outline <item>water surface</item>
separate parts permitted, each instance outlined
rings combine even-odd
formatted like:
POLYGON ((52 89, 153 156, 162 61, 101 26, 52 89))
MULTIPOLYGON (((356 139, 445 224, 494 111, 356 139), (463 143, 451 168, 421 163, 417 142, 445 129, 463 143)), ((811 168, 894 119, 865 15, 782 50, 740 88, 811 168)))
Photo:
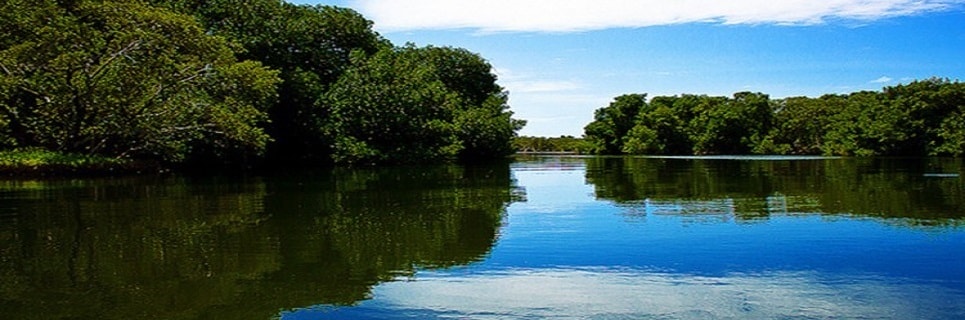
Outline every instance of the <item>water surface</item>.
POLYGON ((255 177, 171 177, 46 181, 7 181, 0 184, 0 312, 4 319, 62 318, 265 319, 477 319, 908 318, 952 319, 965 317, 965 193, 960 160, 926 159, 528 157, 509 164, 489 166, 443 166, 301 172, 255 177))

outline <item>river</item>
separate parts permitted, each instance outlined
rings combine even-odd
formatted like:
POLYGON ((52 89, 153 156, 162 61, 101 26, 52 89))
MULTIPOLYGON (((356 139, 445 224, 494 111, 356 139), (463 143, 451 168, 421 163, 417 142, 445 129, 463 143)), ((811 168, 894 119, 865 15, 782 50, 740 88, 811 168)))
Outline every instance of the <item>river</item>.
POLYGON ((960 159, 865 159, 798 157, 633 158, 629 157, 525 156, 504 164, 423 166, 302 171, 248 176, 160 176, 0 181, 0 319, 669 319, 824 318, 965 319, 965 166, 960 159))

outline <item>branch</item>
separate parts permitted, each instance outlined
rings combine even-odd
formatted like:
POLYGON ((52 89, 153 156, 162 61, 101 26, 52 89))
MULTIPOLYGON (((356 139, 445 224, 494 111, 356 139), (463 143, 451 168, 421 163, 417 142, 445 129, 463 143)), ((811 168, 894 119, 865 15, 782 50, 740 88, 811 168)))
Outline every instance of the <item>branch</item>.
POLYGON ((4 72, 5 73, 12 76, 13 74, 1 61, 0 63, 0 68, 2 68, 4 72))
MULTIPOLYGON (((210 68, 208 66, 204 66, 188 76, 179 80, 179 82, 188 82, 203 76, 206 75, 206 70, 207 72, 210 68)), ((186 73, 192 68, 186 68, 181 71, 181 73, 186 73)))
POLYGON ((99 77, 106 68, 109 65, 120 56, 125 56, 126 58, 126 53, 139 47, 141 43, 141 40, 135 40, 130 43, 125 47, 111 55, 104 63, 100 64, 96 70, 91 74, 91 79, 99 77))

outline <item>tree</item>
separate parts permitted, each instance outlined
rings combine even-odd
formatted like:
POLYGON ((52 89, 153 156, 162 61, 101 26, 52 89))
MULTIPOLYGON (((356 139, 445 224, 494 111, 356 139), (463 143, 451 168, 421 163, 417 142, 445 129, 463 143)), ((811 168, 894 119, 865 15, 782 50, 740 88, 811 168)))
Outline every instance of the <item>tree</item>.
POLYGON ((20 26, 16 32, 4 36, 0 43, 13 44, 0 51, 3 77, 0 109, 8 134, 18 146, 41 146, 50 150, 87 154, 179 161, 200 150, 208 154, 229 152, 258 155, 270 139, 259 126, 266 120, 264 110, 274 99, 277 73, 268 70, 256 62, 238 62, 226 39, 206 34, 192 17, 132 1, 87 1, 57 2, 11 2, 3 10, 16 12, 20 26))
POLYGON ((692 109, 694 115, 690 120, 688 124, 688 132, 694 142, 692 154, 713 154, 718 153, 723 146, 732 144, 734 139, 729 136, 723 136, 723 134, 732 134, 741 132, 725 132, 729 123, 734 120, 725 118, 725 116, 730 116, 724 107, 727 102, 727 97, 719 97, 699 96, 695 105, 692 109))
POLYGON ((756 146, 762 142, 770 129, 773 113, 768 96, 761 93, 739 92, 734 94, 732 99, 721 97, 703 97, 695 112, 695 117, 690 120, 690 127, 694 142, 693 150, 695 154, 746 154, 751 152, 756 146))
POLYGON ((660 137, 658 132, 650 127, 640 124, 638 124, 631 129, 627 135, 621 151, 627 154, 663 154, 666 146, 660 141, 660 137))
POLYGON ((905 155, 938 155, 946 152, 938 150, 944 142, 941 127, 946 119, 953 116, 965 102, 965 92, 961 83, 953 83, 944 79, 933 78, 885 88, 882 93, 890 105, 889 111, 904 115, 909 123, 898 128, 905 133, 905 139, 897 143, 896 149, 893 153, 905 155))
POLYGON ((596 110, 596 119, 585 127, 587 137, 597 145, 596 153, 661 154, 795 154, 919 156, 961 155, 965 134, 960 124, 965 104, 965 84, 937 78, 884 88, 880 92, 864 91, 843 95, 826 95, 819 98, 797 97, 775 100, 762 93, 738 92, 732 98, 701 95, 657 96, 648 103, 641 103, 632 128, 623 132, 628 104, 619 105, 616 101, 609 107, 596 110))
POLYGON ((456 109, 454 124, 458 128, 457 135, 462 147, 457 157, 464 161, 474 161, 498 158, 507 156, 515 152, 512 143, 518 132, 525 125, 526 121, 512 118, 512 112, 508 110, 507 102, 508 98, 506 93, 493 94, 478 107, 456 109))
POLYGON ((825 154, 870 156, 877 155, 895 155, 898 145, 908 137, 900 126, 909 126, 906 110, 897 109, 879 92, 865 91, 848 94, 846 98, 840 101, 841 105, 838 110, 832 117, 832 122, 826 135, 825 154))
POLYGON ((595 110, 594 121, 584 127, 586 138, 596 145, 597 153, 608 154, 619 154, 623 151, 624 138, 627 134, 635 125, 635 119, 643 108, 647 106, 646 98, 646 94, 625 94, 617 97, 606 107, 595 110))
POLYGON ((355 164, 368 164, 392 162, 407 163, 438 160, 454 158, 461 149, 457 135, 457 129, 450 120, 459 103, 457 95, 447 90, 444 83, 438 79, 431 65, 420 59, 417 50, 413 47, 382 50, 369 58, 358 52, 353 55, 353 66, 334 84, 321 103, 328 108, 331 116, 322 128, 334 141, 333 159, 336 163, 355 164))
POLYGON ((333 160, 338 163, 422 162, 445 159, 477 160, 505 156, 513 152, 512 140, 524 122, 510 118, 512 114, 508 110, 506 93, 495 83, 496 77, 491 72, 491 66, 477 55, 461 49, 428 47, 420 48, 411 45, 383 50, 370 57, 361 52, 353 54, 353 64, 317 105, 331 115, 323 124, 323 131, 334 143, 333 160))
POLYGON ((624 141, 623 152, 631 154, 690 154, 692 144, 684 131, 684 120, 678 115, 686 115, 686 112, 675 112, 674 107, 675 103, 681 99, 677 97, 659 96, 653 98, 650 103, 639 115, 636 124, 630 131, 624 141))
POLYGON ((816 99, 805 97, 792 97, 775 101, 774 127, 769 136, 770 140, 776 144, 775 149, 783 151, 777 153, 808 154, 820 154, 824 143, 824 136, 830 123, 830 118, 833 113, 829 100, 834 96, 826 96, 822 98, 816 99))
POLYGON ((328 107, 316 103, 351 65, 350 54, 357 50, 366 55, 371 55, 380 50, 393 46, 372 29, 372 22, 351 9, 328 6, 295 5, 279 0, 221 0, 209 1, 187 0, 155 0, 152 2, 196 16, 210 32, 230 38, 245 49, 237 54, 240 59, 256 60, 280 72, 280 77, 283 81, 278 90, 279 100, 268 110, 271 121, 265 130, 275 139, 269 147, 269 157, 275 162, 330 163, 333 141, 320 129, 330 116, 328 107))
POLYGON ((965 155, 965 103, 958 111, 949 116, 942 121, 938 130, 937 137, 942 141, 933 149, 932 154, 943 155, 948 155, 958 157, 965 155))
POLYGON ((588 153, 592 153, 593 146, 584 139, 565 135, 558 137, 544 137, 522 136, 515 138, 513 143, 516 150, 523 152, 565 152, 581 154, 588 153))
POLYGON ((416 53, 431 65, 435 74, 448 90, 457 95, 459 104, 454 111, 454 124, 458 128, 457 136, 462 146, 458 157, 468 161, 502 157, 513 153, 512 140, 523 126, 525 121, 514 119, 508 105, 508 94, 496 83, 497 77, 492 72, 492 66, 477 54, 464 49, 445 47, 429 47, 416 49, 416 53))

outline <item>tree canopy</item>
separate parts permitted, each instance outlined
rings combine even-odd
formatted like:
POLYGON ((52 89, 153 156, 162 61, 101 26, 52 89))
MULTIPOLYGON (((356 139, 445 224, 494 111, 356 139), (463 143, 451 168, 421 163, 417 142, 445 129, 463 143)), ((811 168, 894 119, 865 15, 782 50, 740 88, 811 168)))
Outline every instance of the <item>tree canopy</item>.
POLYGON ((4 30, 15 30, 5 35, 0 50, 0 70, 3 79, 0 91, 0 120, 6 146, 40 146, 50 150, 117 157, 147 157, 170 161, 179 161, 192 154, 219 155, 233 153, 259 155, 270 139, 260 126, 265 120, 264 111, 276 97, 277 73, 254 61, 238 61, 228 41, 221 37, 210 35, 192 18, 132 1, 75 1, 66 5, 51 1, 31 2, 12 1, 2 7, 4 30))
POLYGON ((402 163, 502 157, 512 152, 511 142, 523 123, 511 118, 505 91, 497 83, 491 67, 482 57, 461 48, 395 46, 372 30, 372 22, 349 9, 326 6, 293 5, 279 0, 213 0, 122 0, 28 1, 12 0, 0 5, 0 26, 6 32, 0 36, 0 148, 39 147, 53 151, 172 162, 196 161, 247 162, 267 157, 276 162, 321 164, 342 163, 402 163))
POLYGON ((865 91, 821 96, 817 98, 801 97, 774 99, 763 93, 739 92, 730 97, 698 95, 659 96, 645 102, 643 94, 619 96, 608 106, 597 110, 595 120, 585 127, 585 138, 593 144, 597 153, 610 154, 696 155, 717 154, 780 154, 870 156, 962 156, 965 152, 965 84, 945 79, 933 78, 884 88, 880 91, 865 91))

